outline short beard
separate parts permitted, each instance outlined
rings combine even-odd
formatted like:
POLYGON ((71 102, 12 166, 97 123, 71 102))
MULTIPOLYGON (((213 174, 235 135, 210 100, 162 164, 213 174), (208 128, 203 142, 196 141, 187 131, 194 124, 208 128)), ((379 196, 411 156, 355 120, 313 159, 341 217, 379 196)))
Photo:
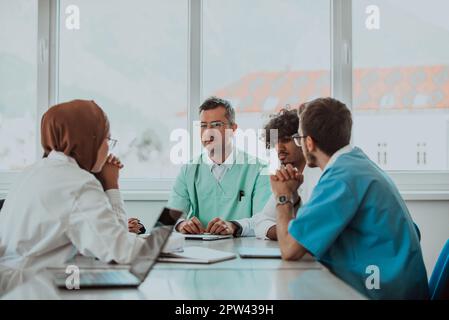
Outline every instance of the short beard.
POLYGON ((315 156, 307 151, 304 152, 306 153, 305 155, 307 166, 311 168, 315 168, 318 167, 317 159, 316 156, 315 156))

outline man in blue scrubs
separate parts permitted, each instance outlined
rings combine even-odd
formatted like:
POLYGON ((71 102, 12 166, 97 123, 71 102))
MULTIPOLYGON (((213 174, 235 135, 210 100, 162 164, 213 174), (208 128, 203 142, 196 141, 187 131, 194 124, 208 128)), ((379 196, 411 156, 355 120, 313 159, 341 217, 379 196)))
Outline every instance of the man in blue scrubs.
POLYGON ((428 299, 427 277, 417 233, 405 203, 391 179, 358 148, 350 146, 352 123, 351 113, 347 107, 339 101, 331 98, 320 98, 307 103, 300 113, 298 135, 294 137, 296 143, 302 147, 308 166, 321 168, 323 173, 308 202, 299 209, 295 218, 292 208, 292 195, 302 183, 302 175, 288 165, 275 173, 271 178, 272 189, 277 201, 277 235, 283 259, 290 260, 300 259, 307 251, 313 255, 333 273, 368 297, 375 299, 428 299))

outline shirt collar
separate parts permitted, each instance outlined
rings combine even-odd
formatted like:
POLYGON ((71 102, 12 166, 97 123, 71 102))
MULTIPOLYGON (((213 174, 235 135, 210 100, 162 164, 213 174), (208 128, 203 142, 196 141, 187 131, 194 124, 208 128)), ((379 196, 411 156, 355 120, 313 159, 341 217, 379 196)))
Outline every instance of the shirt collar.
POLYGON ((207 152, 204 152, 202 156, 203 159, 205 163, 209 165, 211 170, 216 166, 223 166, 227 168, 230 168, 235 162, 235 154, 234 150, 231 150, 231 152, 222 164, 218 164, 216 163, 211 159, 210 158, 207 152))
POLYGON ((352 146, 348 144, 348 145, 345 146, 336 151, 330 158, 328 162, 325 167, 324 166, 323 172, 335 163, 335 161, 342 155, 351 152, 353 148, 352 146))
POLYGON ((69 156, 68 156, 62 152, 51 150, 47 157, 49 159, 63 161, 68 162, 72 164, 78 165, 75 159, 69 156))

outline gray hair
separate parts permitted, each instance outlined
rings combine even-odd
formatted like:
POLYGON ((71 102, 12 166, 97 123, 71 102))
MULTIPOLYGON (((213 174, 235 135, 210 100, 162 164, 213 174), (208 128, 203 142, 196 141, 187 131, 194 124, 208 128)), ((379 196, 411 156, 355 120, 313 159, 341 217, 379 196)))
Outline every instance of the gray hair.
POLYGON ((215 109, 219 107, 224 107, 226 111, 225 115, 230 124, 235 124, 235 111, 230 102, 224 99, 214 96, 212 96, 207 99, 203 102, 199 108, 199 113, 203 112, 202 111, 215 109))

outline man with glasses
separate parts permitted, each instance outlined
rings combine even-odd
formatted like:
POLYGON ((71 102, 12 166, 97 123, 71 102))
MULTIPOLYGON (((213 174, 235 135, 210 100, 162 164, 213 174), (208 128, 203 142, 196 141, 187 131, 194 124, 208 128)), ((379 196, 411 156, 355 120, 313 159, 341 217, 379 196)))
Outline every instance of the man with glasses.
POLYGON ((352 123, 351 113, 343 102, 330 98, 320 98, 306 104, 299 116, 298 136, 308 167, 319 167, 323 172, 308 202, 296 212, 293 205, 294 194, 303 181, 302 175, 289 164, 270 177, 272 189, 277 201, 277 235, 283 259, 290 260, 301 259, 307 251, 314 256, 332 272, 369 298, 378 299, 428 299, 428 290, 427 277, 417 231, 405 203, 393 182, 360 148, 350 146, 352 123))
POLYGON ((206 233, 238 236, 250 234, 248 219, 261 210, 271 194, 268 176, 261 174, 266 165, 259 160, 234 146, 234 135, 237 127, 234 110, 228 101, 215 97, 211 97, 202 104, 199 109, 201 133, 201 141, 205 151, 199 158, 188 164, 183 166, 176 180, 168 202, 169 207, 189 213, 188 219, 182 221, 177 224, 176 230, 183 233, 196 234, 206 233))
MULTIPOLYGON (((299 121, 297 109, 281 109, 279 112, 273 115, 264 128, 265 134, 265 142, 267 148, 275 148, 281 166, 285 166, 289 164, 299 172, 303 173, 305 182, 300 187, 292 193, 292 198, 294 210, 297 211, 300 206, 307 201, 314 186, 318 181, 320 174, 319 170, 306 167, 306 161, 300 147, 300 139, 297 130, 299 121), (277 130, 277 141, 270 141, 270 130, 277 130)), ((276 198, 272 195, 261 212, 254 216, 252 223, 256 237, 266 239, 277 240, 276 227, 276 198)))

